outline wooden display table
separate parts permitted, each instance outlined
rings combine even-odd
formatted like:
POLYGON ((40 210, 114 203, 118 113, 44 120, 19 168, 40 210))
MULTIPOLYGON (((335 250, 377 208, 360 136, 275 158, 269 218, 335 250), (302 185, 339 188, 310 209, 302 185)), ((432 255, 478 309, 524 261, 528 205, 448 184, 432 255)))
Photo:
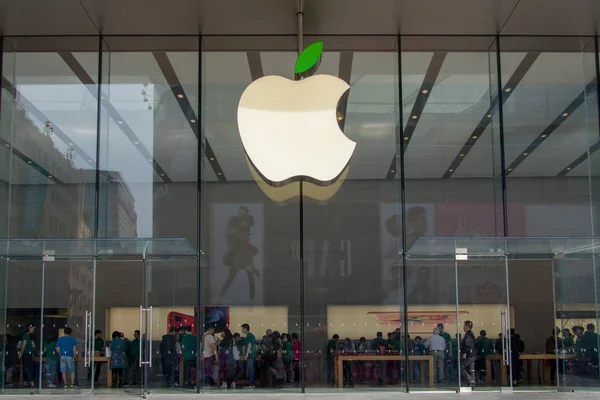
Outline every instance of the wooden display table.
MULTIPOLYGON (((533 378, 532 369, 533 371, 533 361, 543 362, 547 360, 562 360, 576 358, 576 354, 533 354, 521 353, 519 357, 521 361, 527 361, 527 367, 528 381, 531 382, 533 378)), ((490 386, 492 383, 492 361, 497 360, 501 361, 503 357, 499 354, 495 354, 486 356, 486 383, 490 386)), ((508 375, 507 368, 510 366, 504 365, 500 365, 501 385, 504 386, 508 386, 508 375)), ((544 364, 542 367, 542 380, 544 384, 551 384, 550 370, 551 369, 544 364)))
MULTIPOLYGON (((335 383, 338 388, 343 388, 343 361, 406 361, 407 356, 399 355, 365 354, 353 354, 351 355, 343 353, 336 356, 335 365, 335 383)), ((413 364, 414 361, 428 361, 429 377, 429 386, 433 387, 435 378, 433 360, 433 356, 429 355, 409 355, 408 358, 409 363, 408 372, 408 376, 412 376, 413 364)), ((425 375, 423 369, 421 369, 421 383, 424 384, 425 375)))

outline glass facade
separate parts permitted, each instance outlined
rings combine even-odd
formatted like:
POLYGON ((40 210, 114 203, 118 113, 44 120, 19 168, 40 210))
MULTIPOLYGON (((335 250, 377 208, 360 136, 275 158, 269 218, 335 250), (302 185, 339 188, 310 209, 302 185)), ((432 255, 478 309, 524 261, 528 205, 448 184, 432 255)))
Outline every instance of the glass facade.
POLYGON ((271 74, 294 80, 296 36, 173 36, 3 37, 0 125, 0 328, 3 350, 1 393, 47 392, 71 382, 54 353, 55 342, 71 328, 77 343, 74 366, 76 391, 100 393, 121 390, 137 395, 166 392, 186 393, 253 386, 262 391, 280 388, 291 393, 365 389, 399 391, 461 390, 498 391, 502 388, 543 390, 600 388, 598 325, 600 278, 598 234, 599 60, 598 37, 424 36, 304 36, 305 45, 323 39, 324 51, 317 73, 337 76, 351 87, 336 105, 337 124, 357 148, 336 182, 324 186, 305 181, 272 186, 248 158, 237 127, 240 97, 254 81, 271 74), (220 343, 211 359, 213 337, 220 343))

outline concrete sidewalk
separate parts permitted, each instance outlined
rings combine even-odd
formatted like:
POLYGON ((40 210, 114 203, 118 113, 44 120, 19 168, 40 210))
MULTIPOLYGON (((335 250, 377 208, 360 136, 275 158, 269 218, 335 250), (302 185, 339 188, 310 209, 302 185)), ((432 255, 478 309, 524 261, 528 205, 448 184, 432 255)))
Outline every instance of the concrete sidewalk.
MULTIPOLYGON (((266 400, 300 399, 321 400, 381 400, 404 399, 412 398, 418 400, 456 400, 460 399, 471 400, 500 400, 504 399, 515 400, 530 400, 537 399, 560 400, 596 400, 600 398, 599 393, 586 393, 526 392, 502 393, 464 393, 460 394, 448 393, 432 393, 418 392, 409 394, 394 392, 379 392, 373 391, 334 393, 328 392, 304 394, 295 394, 284 392, 254 392, 250 393, 237 391, 233 393, 215 393, 193 394, 177 393, 167 394, 150 394, 149 399, 182 400, 242 400, 246 398, 253 400, 257 399, 266 400)), ((68 395, 45 395, 33 396, 29 394, 15 397, 27 397, 33 400, 55 400, 59 398, 85 399, 120 400, 131 400, 137 397, 126 394, 100 394, 88 395, 75 393, 68 395)))

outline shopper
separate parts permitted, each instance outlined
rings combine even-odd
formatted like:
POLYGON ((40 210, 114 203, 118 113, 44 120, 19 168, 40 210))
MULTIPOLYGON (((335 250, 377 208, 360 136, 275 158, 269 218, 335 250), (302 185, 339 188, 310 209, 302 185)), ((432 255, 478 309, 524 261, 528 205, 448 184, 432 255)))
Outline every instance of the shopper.
POLYGON ((461 343, 461 375, 473 390, 475 386, 475 361, 477 352, 476 347, 476 342, 474 334, 472 332, 473 323, 467 320, 464 323, 463 329, 465 333, 461 343))
POLYGON ((75 367, 74 358, 77 353, 77 341, 72 336, 72 329, 69 327, 65 327, 63 336, 58 340, 56 345, 60 358, 60 369, 62 373, 65 388, 67 388, 68 377, 70 376, 71 380, 70 388, 74 388, 75 384, 75 367))
MULTIPOLYGON (((100 355, 104 349, 104 341, 102 338, 102 330, 96 330, 94 340, 94 352, 100 355)), ((94 362, 94 384, 97 385, 99 380, 99 377, 101 372, 102 362, 94 362)), ((88 369, 88 381, 91 381, 92 368, 90 366, 88 369)))
POLYGON ((255 388, 255 368, 256 346, 256 339, 254 335, 250 332, 250 325, 246 323, 242 325, 242 331, 245 335, 244 359, 246 362, 246 366, 248 373, 248 379, 249 383, 248 388, 252 389, 255 388))
POLYGON ((131 343, 130 351, 128 355, 128 364, 127 371, 125 375, 125 380, 129 381, 130 377, 132 378, 131 383, 132 386, 137 386, 140 378, 140 369, 139 365, 140 349, 140 331, 135 329, 134 334, 134 339, 131 343))
POLYGON ((216 386, 216 383, 214 377, 214 368, 219 362, 219 357, 216 339, 214 335, 215 331, 215 325, 209 325, 204 334, 203 339, 203 354, 204 376, 204 388, 212 388, 216 386))
POLYGON ((22 337, 21 341, 20 350, 20 356, 22 360, 23 376, 24 382, 24 386, 28 386, 35 387, 34 377, 35 371, 34 361, 33 358, 35 345, 33 341, 33 336, 35 333, 36 328, 34 324, 29 324, 26 331, 22 337))
POLYGON ((168 334, 163 335, 160 345, 161 361, 164 381, 167 388, 172 386, 174 383, 173 379, 174 377, 174 370, 177 359, 176 352, 176 340, 175 336, 178 329, 171 327, 168 334))
POLYGON ((191 326, 186 326, 184 335, 181 339, 181 343, 184 360, 184 386, 192 388, 196 386, 196 374, 191 372, 196 369, 197 355, 197 337, 193 335, 191 326))
POLYGON ((425 341, 425 346, 430 355, 433 355, 434 361, 434 365, 436 376, 436 382, 439 384, 443 384, 445 379, 445 366, 446 346, 446 342, 440 334, 439 328, 435 327, 433 331, 433 336, 431 336, 425 341))
POLYGON ((46 377, 48 388, 56 388, 58 383, 57 378, 58 362, 57 341, 55 336, 46 343, 44 350, 44 355, 46 359, 45 365, 46 377))
POLYGON ((300 369, 301 367, 302 353, 302 344, 297 333, 292 333, 291 337, 292 339, 293 362, 294 374, 294 383, 299 386, 301 373, 300 369))
POLYGON ((120 332, 116 331, 113 332, 110 347, 111 354, 110 363, 110 367, 113 378, 113 388, 117 387, 122 389, 124 382, 124 371, 127 366, 127 357, 126 353, 127 349, 127 345, 125 341, 121 336, 120 332))

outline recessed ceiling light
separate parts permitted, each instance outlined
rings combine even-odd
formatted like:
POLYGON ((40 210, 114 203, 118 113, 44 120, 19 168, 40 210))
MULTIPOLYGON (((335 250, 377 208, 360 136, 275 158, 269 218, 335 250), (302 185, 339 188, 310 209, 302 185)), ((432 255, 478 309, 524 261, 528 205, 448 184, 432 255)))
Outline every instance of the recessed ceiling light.
POLYGON ((453 169, 449 169, 449 172, 453 172, 454 170, 453 169))
POLYGON ((10 147, 10 144, 6 143, 5 146, 6 147, 10 147))
POLYGON ((218 172, 217 175, 219 175, 219 176, 223 174, 220 172, 218 172))
POLYGON ((511 171, 512 171, 512 168, 509 168, 506 170, 511 171))
POLYGON ((138 145, 141 143, 139 141, 135 141, 134 144, 138 145))
POLYGON ((529 154, 526 152, 524 152, 523 155, 526 156, 529 154))
POLYGON ((26 162, 29 164, 32 164, 32 161, 30 160, 26 162))
POLYGON ((191 119, 190 121, 191 123, 195 123, 197 121, 195 119, 191 119))
POLYGON ((210 161, 214 161, 214 157, 210 157, 209 159, 210 161))
POLYGON ((543 134, 539 137, 544 138, 548 137, 547 136, 546 134, 543 134))
POLYGON ((419 117, 417 115, 413 115, 411 118, 414 120, 415 120, 419 117))
POLYGON ((49 180, 50 179, 52 179, 54 178, 50 175, 48 175, 49 180))
POLYGON ((181 94, 179 94, 176 96, 181 99, 185 96, 184 95, 180 93, 181 94))
POLYGON ((390 173, 395 173, 395 170, 390 170, 390 173))
POLYGON ((512 89, 509 87, 510 88, 506 88, 505 90, 508 94, 509 91, 510 93, 512 89))
POLYGON ((153 158, 149 158, 148 160, 149 162, 153 162, 153 158))
POLYGON ((123 121, 122 120, 118 120, 117 123, 121 125, 122 123, 123 125, 123 121))
POLYGON ((88 160, 89 163, 92 163, 92 160, 88 160))
POLYGON ((460 157, 464 157, 464 154, 460 154, 460 157))
POLYGON ((106 98, 103 96, 101 96, 101 100, 104 100, 106 98))
POLYGON ((160 176, 163 177, 166 175, 163 173, 161 173, 160 176))
POLYGON ((477 139, 477 137, 478 136, 474 135, 473 134, 472 139, 477 139))
POLYGON ((74 144, 71 142, 69 142, 68 145, 71 146, 74 144))
POLYGON ((487 117, 490 118, 492 117, 492 114, 487 114, 487 117))
POLYGON ((424 94, 427 94, 429 91, 426 89, 422 90, 423 95, 424 94))
POLYGON ((570 113, 566 112, 562 114, 563 117, 567 117, 569 114, 570 113))
POLYGON ((565 168, 568 170, 569 170, 573 169, 570 167, 565 168))
POLYGON ((406 141, 409 140, 409 137, 404 137, 405 142, 406 141))

